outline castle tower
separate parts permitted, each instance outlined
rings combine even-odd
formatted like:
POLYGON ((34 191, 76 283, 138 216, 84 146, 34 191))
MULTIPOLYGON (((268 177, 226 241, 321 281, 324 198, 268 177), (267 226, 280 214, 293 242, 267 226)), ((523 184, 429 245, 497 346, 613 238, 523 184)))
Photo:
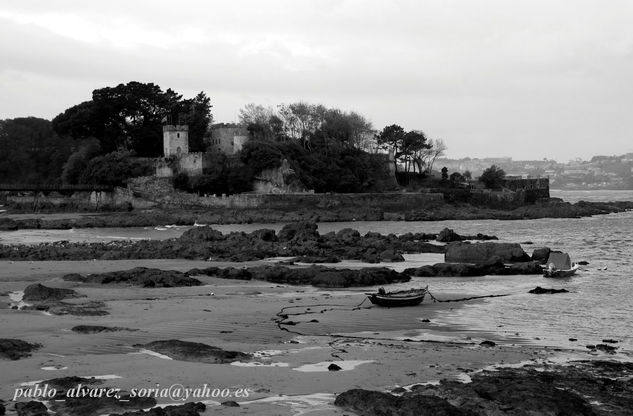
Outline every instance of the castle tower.
POLYGON ((163 125, 163 139, 164 157, 177 156, 183 155, 189 153, 188 142, 188 125, 163 125))

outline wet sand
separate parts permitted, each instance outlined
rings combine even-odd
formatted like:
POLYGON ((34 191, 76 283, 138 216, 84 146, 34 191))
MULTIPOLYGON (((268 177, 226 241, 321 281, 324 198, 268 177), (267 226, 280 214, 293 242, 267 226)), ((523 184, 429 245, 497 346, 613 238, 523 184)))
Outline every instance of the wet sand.
MULTIPOLYGON (((167 387, 175 383, 194 388, 206 384, 211 388, 230 389, 233 394, 239 389, 248 389, 248 397, 194 399, 210 405, 205 414, 243 414, 318 415, 351 413, 333 407, 334 395, 353 388, 389 391, 397 387, 454 378, 463 379, 468 373, 491 365, 553 359, 561 352, 529 345, 521 340, 505 340, 481 333, 480 339, 453 329, 433 325, 433 319, 448 308, 456 308, 459 304, 436 304, 427 300, 419 307, 386 309, 370 305, 364 294, 369 288, 322 290, 312 287, 279 285, 258 281, 240 281, 200 277, 205 286, 153 289, 119 285, 96 286, 61 280, 65 273, 89 273, 129 269, 138 266, 180 270, 210 266, 209 262, 177 260, 134 260, 129 261, 33 262, 0 262, 0 324, 3 338, 15 338, 44 345, 29 358, 13 361, 0 359, 0 396, 11 410, 14 391, 21 383, 67 376, 117 376, 103 384, 126 390, 143 387, 167 387), (109 314, 104 316, 51 316, 41 312, 10 309, 10 292, 19 292, 34 281, 54 287, 71 288, 86 296, 68 302, 104 301, 109 314), (199 342, 225 349, 255 354, 253 361, 228 364, 207 364, 165 359, 133 345, 168 339, 199 342), (85 335, 69 330, 76 325, 102 325, 129 328, 138 330, 85 335), (241 407, 217 406, 224 400, 235 400, 241 407), (296 325, 279 325, 281 312, 296 325), (485 338, 499 344, 491 348, 478 345, 485 338), (327 371, 330 363, 340 365, 342 371, 327 371)), ((159 398, 158 403, 173 403, 173 400, 159 398)))

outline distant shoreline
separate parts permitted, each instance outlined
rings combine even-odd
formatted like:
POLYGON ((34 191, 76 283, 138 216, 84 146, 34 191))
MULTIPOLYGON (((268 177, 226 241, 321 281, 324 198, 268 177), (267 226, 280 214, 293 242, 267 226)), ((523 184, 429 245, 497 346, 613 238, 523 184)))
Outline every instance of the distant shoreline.
POLYGON ((23 212, 10 211, 0 214, 0 230, 7 231, 22 229, 59 229, 154 226, 164 224, 186 225, 203 224, 283 223, 302 221, 327 222, 362 221, 431 221, 454 220, 482 220, 486 219, 511 220, 550 218, 575 218, 621 212, 633 209, 633 201, 597 202, 580 201, 572 204, 553 197, 548 201, 520 207, 512 210, 496 209, 465 204, 435 203, 413 210, 388 211, 379 207, 352 208, 346 207, 325 208, 313 207, 299 207, 294 210, 269 209, 263 208, 241 209, 217 208, 209 209, 193 208, 136 210, 120 212, 23 212))

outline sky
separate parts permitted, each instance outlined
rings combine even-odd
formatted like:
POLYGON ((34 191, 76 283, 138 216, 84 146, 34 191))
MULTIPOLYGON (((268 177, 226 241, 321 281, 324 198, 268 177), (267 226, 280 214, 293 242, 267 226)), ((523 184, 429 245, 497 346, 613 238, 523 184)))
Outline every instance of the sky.
POLYGON ((379 130, 390 124, 423 131, 429 138, 442 138, 447 145, 447 157, 511 157, 516 160, 549 158, 560 161, 633 152, 633 0, 401 0, 251 0, 209 1, 115 0, 101 1, 69 0, 1 0, 0 5, 0 119, 30 116, 51 119, 71 106, 90 99, 92 90, 131 81, 150 82, 175 90, 189 99, 202 90, 211 98, 216 122, 236 122, 240 108, 251 102, 268 106, 301 101, 360 112, 379 130))

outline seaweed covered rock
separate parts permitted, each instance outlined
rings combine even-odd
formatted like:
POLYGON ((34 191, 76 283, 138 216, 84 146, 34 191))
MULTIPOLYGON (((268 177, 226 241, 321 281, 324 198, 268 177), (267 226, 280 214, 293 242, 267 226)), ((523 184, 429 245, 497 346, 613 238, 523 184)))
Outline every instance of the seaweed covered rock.
POLYGON ((401 397, 386 393, 371 391, 360 389, 352 389, 338 395, 335 400, 334 404, 339 407, 367 416, 474 416, 477 414, 462 410, 452 405, 446 400, 433 395, 418 395, 406 397, 401 397))
POLYGON ((36 284, 31 284, 25 288, 23 299, 26 301, 55 301, 67 298, 81 297, 78 293, 72 289, 48 287, 38 283, 36 284))
POLYGON ((383 285, 410 281, 410 276, 405 273, 400 273, 388 268, 380 267, 358 269, 357 270, 330 268, 322 266, 312 266, 305 268, 295 268, 279 265, 265 265, 246 268, 234 268, 230 267, 218 270, 214 268, 206 269, 192 269, 186 274, 206 274, 207 272, 216 277, 243 280, 256 279, 280 284, 303 285, 312 285, 318 287, 327 287, 332 288, 383 285))
POLYGON ((497 257, 506 262, 527 262, 531 260, 530 256, 521 248, 520 244, 514 243, 506 243, 486 242, 480 243, 454 242, 447 245, 445 255, 445 262, 472 263, 484 263, 489 262, 492 258, 497 257))
POLYGON ((12 360, 16 360, 30 356, 32 351, 39 349, 42 345, 35 343, 31 343, 18 339, 14 339, 0 338, 0 358, 7 358, 12 360))
POLYGON ((280 242, 284 242, 292 240, 314 240, 319 238, 319 234, 317 231, 318 227, 316 223, 312 222, 297 222, 295 223, 287 224, 279 231, 278 235, 278 239, 280 242))
POLYGON ((206 404, 199 402, 191 402, 180 405, 173 405, 162 407, 157 407, 146 410, 142 410, 127 412, 123 414, 112 414, 109 416, 199 416, 206 411, 206 404))
POLYGON ((202 284, 198 279, 193 278, 182 272, 171 270, 165 270, 141 267, 137 267, 132 270, 109 272, 78 277, 76 273, 64 276, 64 280, 79 280, 84 282, 102 284, 110 284, 125 283, 137 286, 146 287, 169 287, 198 286, 202 284))
POLYGON ((222 364, 242 360, 248 360, 252 358, 250 354, 237 351, 228 351, 221 348, 200 343, 176 340, 164 340, 156 341, 145 344, 140 344, 136 346, 166 355, 173 359, 182 361, 201 362, 212 364, 222 364))

